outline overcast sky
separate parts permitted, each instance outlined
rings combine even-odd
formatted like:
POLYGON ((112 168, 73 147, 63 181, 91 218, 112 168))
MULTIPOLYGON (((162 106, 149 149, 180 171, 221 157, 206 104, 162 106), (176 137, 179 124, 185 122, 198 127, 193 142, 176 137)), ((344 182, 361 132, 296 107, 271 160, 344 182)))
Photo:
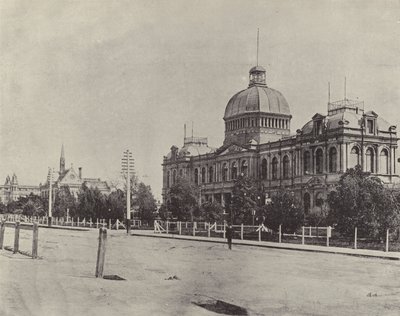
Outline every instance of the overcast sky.
POLYGON ((267 69, 267 84, 283 93, 292 109, 292 134, 317 112, 326 113, 328 82, 331 82, 332 100, 343 99, 343 77, 347 76, 347 98, 365 100, 365 110, 373 110, 393 124, 400 125, 400 1, 394 1, 192 1, 185 0, 153 1, 64 1, 1 0, 0 5, 1 108, 0 115, 0 182, 15 171, 21 184, 38 184, 45 181, 48 167, 58 168, 61 146, 64 142, 67 166, 82 167, 85 177, 117 178, 122 152, 128 148, 132 150, 138 174, 142 181, 150 185, 159 198, 162 184, 162 159, 172 145, 183 146, 183 124, 194 122, 194 135, 207 137, 211 146, 222 146, 224 132, 224 109, 231 96, 248 85, 248 71, 256 62, 256 33, 260 28, 260 44, 259 63, 267 69))

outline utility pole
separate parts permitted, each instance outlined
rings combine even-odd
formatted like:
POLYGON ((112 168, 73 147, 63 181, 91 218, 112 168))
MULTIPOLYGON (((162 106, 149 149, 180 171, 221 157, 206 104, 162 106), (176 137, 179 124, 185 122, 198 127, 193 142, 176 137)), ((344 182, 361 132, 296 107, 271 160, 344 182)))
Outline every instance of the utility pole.
POLYGON ((52 224, 52 185, 53 175, 53 171, 50 167, 49 169, 49 173, 48 177, 49 185, 49 200, 48 217, 48 226, 50 227, 52 224))
POLYGON ((123 156, 121 166, 122 164, 122 173, 127 176, 126 177, 126 210, 126 224, 127 234, 131 233, 130 232, 131 224, 131 205, 130 201, 131 195, 131 186, 130 184, 131 174, 134 174, 134 160, 132 157, 132 153, 128 148, 127 150, 123 152, 123 156))

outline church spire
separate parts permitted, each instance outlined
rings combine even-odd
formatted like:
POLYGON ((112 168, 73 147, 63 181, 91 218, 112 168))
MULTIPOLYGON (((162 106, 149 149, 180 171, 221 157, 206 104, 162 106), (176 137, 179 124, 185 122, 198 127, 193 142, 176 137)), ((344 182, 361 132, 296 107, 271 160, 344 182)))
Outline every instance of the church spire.
POLYGON ((64 173, 65 171, 65 160, 64 149, 64 145, 62 144, 61 152, 60 161, 60 173, 64 173))

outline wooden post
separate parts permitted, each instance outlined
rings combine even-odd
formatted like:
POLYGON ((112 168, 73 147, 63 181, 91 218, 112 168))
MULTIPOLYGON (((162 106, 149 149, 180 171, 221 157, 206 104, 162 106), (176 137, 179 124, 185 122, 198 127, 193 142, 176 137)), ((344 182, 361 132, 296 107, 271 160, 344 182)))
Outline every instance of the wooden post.
POLYGON ((97 217, 96 219, 96 227, 98 230, 99 226, 99 221, 97 217))
POLYGON ((33 231, 32 248, 32 258, 35 259, 38 257, 38 223, 33 223, 33 231))
POLYGON ((182 223, 183 222, 179 221, 179 227, 178 225, 179 231, 179 235, 181 235, 182 231, 182 223))
POLYGON ((388 252, 389 250, 389 229, 387 229, 386 234, 386 244, 385 251, 388 252))
POLYGON ((303 225, 302 227, 302 245, 304 245, 304 229, 305 229, 303 225))
POLYGON ((243 229, 244 231, 243 222, 241 225, 241 240, 243 240, 243 229))
POLYGON ((262 228, 261 225, 259 229, 259 235, 258 233, 259 237, 258 235, 259 238, 259 242, 261 242, 261 238, 262 228))
POLYGON ((217 232, 217 222, 215 222, 215 232, 217 232))
POLYGON ((103 273, 105 258, 106 245, 107 233, 107 229, 103 227, 99 229, 99 240, 97 257, 96 268, 95 276, 98 277, 103 277, 103 273))
POLYGON ((112 224, 111 223, 111 219, 109 219, 109 228, 111 231, 112 224))
POLYGON ((331 232, 330 230, 330 226, 328 226, 326 230, 327 231, 326 240, 326 246, 329 247, 329 240, 331 232))
POLYGON ((4 236, 5 226, 5 221, 3 218, 0 224, 0 249, 3 249, 4 236))
POLYGON ((225 240, 226 236, 226 224, 224 221, 223 228, 223 237, 225 240))
POLYGON ((193 236, 195 236, 195 232, 196 228, 195 221, 193 224, 193 236))
POLYGON ((311 238, 312 234, 312 228, 310 225, 309 230, 309 235, 311 238))
POLYGON ((354 242, 354 249, 357 249, 357 227, 355 227, 354 242))
POLYGON ((18 252, 19 250, 19 237, 20 227, 20 223, 18 220, 15 224, 15 233, 14 244, 14 248, 13 252, 14 254, 18 252))
POLYGON ((282 226, 280 223, 279 228, 279 235, 278 239, 279 237, 278 242, 281 243, 282 229, 281 230, 282 226))
POLYGON ((77 223, 77 227, 79 227, 79 223, 80 221, 78 216, 77 223))
POLYGON ((169 222, 167 219, 166 224, 166 232, 168 235, 169 231, 169 222))
POLYGON ((210 226, 211 228, 210 223, 209 221, 208 226, 208 237, 210 237, 210 233, 211 231, 210 226))

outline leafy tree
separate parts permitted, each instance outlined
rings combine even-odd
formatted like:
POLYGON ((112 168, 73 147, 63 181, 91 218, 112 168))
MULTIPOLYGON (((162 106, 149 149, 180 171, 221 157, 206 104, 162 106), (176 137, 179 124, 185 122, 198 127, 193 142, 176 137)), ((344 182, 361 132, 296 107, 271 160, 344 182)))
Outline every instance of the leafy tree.
POLYGON ((69 187, 68 186, 64 186, 62 187, 56 191, 55 195, 53 211, 53 215, 57 217, 66 217, 67 215, 67 209, 69 210, 69 214, 70 216, 74 216, 76 212, 76 200, 74 196, 70 191, 69 187))
POLYGON ((346 236, 353 236, 355 226, 361 235, 384 238, 387 229, 393 230, 399 226, 400 222, 400 215, 396 196, 387 188, 384 185, 380 179, 363 172, 360 166, 357 166, 353 169, 349 169, 342 176, 334 191, 330 192, 328 199, 330 209, 328 217, 329 222, 336 225, 335 229, 346 236))
POLYGON ((241 175, 234 181, 234 183, 231 202, 230 207, 231 219, 235 223, 239 224, 241 223, 248 224, 252 223, 253 212, 257 212, 259 208, 259 197, 263 195, 259 192, 259 186, 257 182, 253 178, 241 175))
POLYGON ((220 221, 223 217, 223 208, 221 204, 220 203, 207 201, 207 202, 203 203, 200 208, 200 219, 208 222, 215 222, 220 221))
POLYGON ((78 194, 78 203, 76 216, 87 219, 92 218, 106 218, 108 210, 106 201, 106 197, 102 194, 98 188, 90 188, 83 184, 78 194))
POLYGON ((125 194, 122 190, 118 189, 117 190, 112 192, 108 195, 107 200, 106 206, 107 210, 105 218, 108 220, 109 219, 116 219, 123 220, 126 210, 126 203, 125 194))
POLYGON ((271 204, 265 205, 262 209, 262 216, 264 216, 266 220, 265 219, 266 226, 270 227, 271 229, 278 230, 280 224, 282 227, 282 232, 289 233, 293 233, 296 229, 302 225, 304 217, 304 212, 299 202, 295 197, 295 196, 286 190, 281 189, 271 196, 271 204))
POLYGON ((184 178, 178 178, 175 184, 172 185, 167 193, 166 197, 168 212, 170 212, 173 217, 180 221, 184 221, 193 220, 193 215, 195 208, 198 204, 198 192, 196 188, 189 181, 184 178))
POLYGON ((0 205, 0 214, 8 213, 7 212, 7 205, 5 205, 5 204, 1 202, 0 205))
POLYGON ((154 213, 157 207, 156 205, 156 201, 152 193, 150 186, 146 185, 141 181, 135 189, 133 194, 137 197, 133 201, 134 205, 138 206, 139 214, 139 218, 147 222, 151 222, 154 218, 154 213))

